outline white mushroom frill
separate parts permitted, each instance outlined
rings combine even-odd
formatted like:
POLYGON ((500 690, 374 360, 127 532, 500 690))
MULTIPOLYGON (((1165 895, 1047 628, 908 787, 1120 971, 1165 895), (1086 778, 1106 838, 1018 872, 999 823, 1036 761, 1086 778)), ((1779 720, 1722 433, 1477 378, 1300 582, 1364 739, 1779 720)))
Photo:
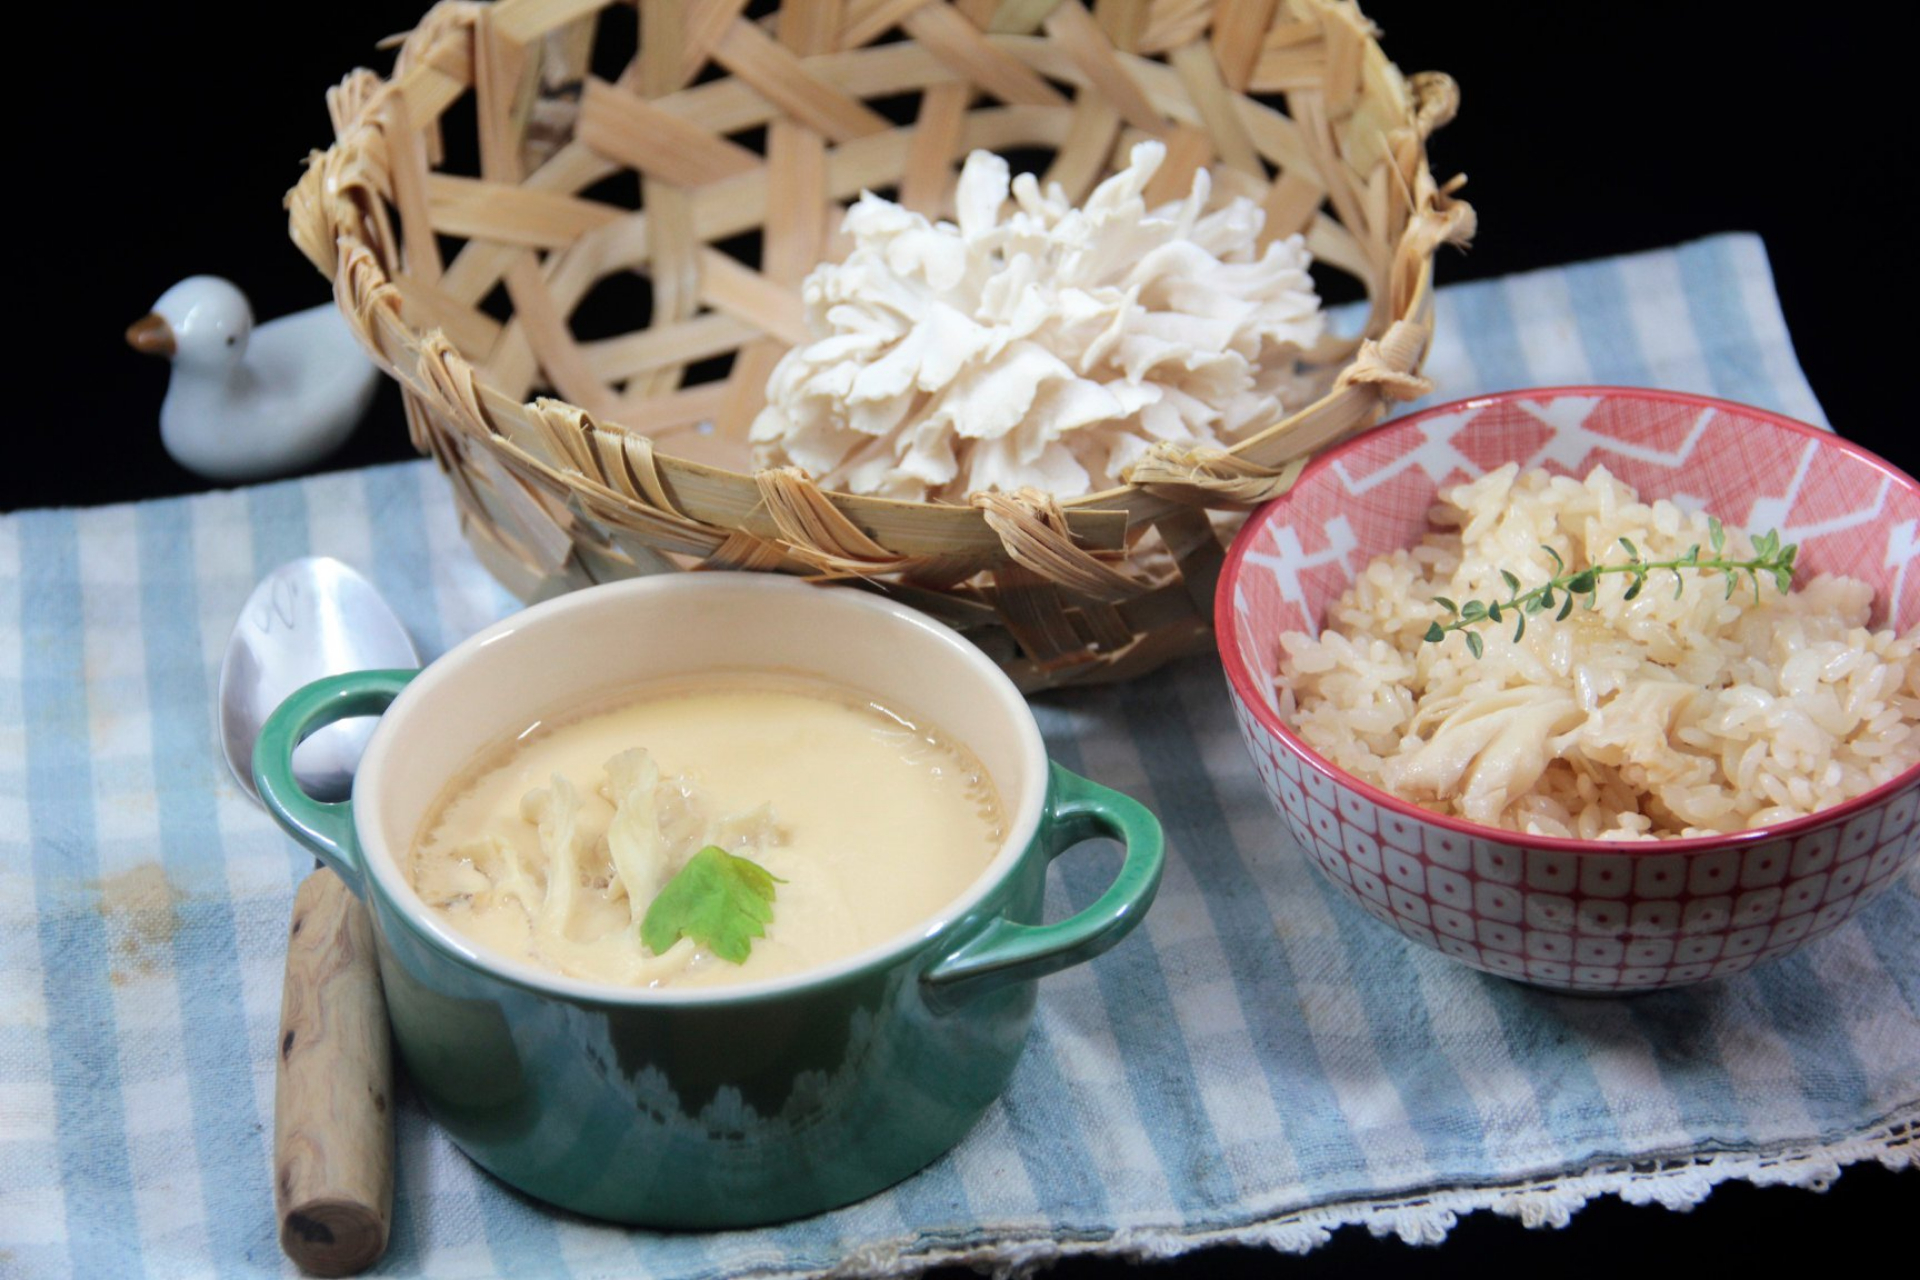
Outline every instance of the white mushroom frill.
POLYGON ((1209 213, 1209 174, 1198 170, 1187 199, 1149 211, 1143 193, 1166 156, 1162 143, 1136 145, 1128 167, 1100 184, 1080 209, 990 152, 973 152, 958 179, 955 223, 937 222, 868 193, 848 211, 843 228, 855 245, 845 261, 816 268, 802 287, 814 340, 787 353, 769 377, 768 403, 751 428, 759 466, 795 465, 832 489, 912 500, 964 500, 970 493, 1034 487, 1068 497, 1112 486, 1156 443, 1222 446, 1276 421, 1311 394, 1300 357, 1322 337, 1325 319, 1307 269, 1311 259, 1300 236, 1276 239, 1257 252, 1265 216, 1254 203, 1238 196, 1209 213))

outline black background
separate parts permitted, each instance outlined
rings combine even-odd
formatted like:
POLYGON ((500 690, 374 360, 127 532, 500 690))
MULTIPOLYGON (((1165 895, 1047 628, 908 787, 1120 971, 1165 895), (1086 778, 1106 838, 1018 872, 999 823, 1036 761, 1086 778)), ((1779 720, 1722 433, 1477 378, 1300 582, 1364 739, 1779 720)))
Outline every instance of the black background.
MULTIPOLYGON (((1908 422, 1904 345, 1887 322, 1911 277, 1911 231, 1896 186, 1912 145, 1898 40, 1866 19, 1867 7, 1801 8, 1790 22, 1745 4, 1454 5, 1373 0, 1387 51, 1405 70, 1446 69, 1462 84, 1463 112, 1431 145, 1437 174, 1467 173, 1482 232, 1470 252, 1442 251, 1442 283, 1654 247, 1727 230, 1762 234, 1800 360, 1836 428, 1913 471, 1920 455, 1908 422)), ((410 26, 427 0, 331 5, 51 6, 38 9, 31 49, 16 54, 12 271, 28 336, 14 369, 12 421, 0 453, 0 509, 116 501, 205 489, 160 451, 156 421, 166 370, 125 348, 120 334, 175 279, 198 271, 227 275, 248 291, 262 319, 327 300, 328 288, 287 240, 280 201, 309 151, 330 137, 322 91, 353 65, 388 66, 374 41, 410 26)), ((1178 1276, 1331 1275, 1350 1267, 1417 1276, 1486 1275, 1509 1271, 1599 1276, 1702 1259, 1725 1271, 1777 1261, 1785 1241, 1823 1242, 1838 1260, 1869 1239, 1904 1236, 1920 1197, 1920 1171, 1891 1174, 1871 1164, 1853 1166, 1830 1193, 1729 1184, 1689 1215, 1602 1200, 1561 1231, 1532 1231, 1485 1213, 1466 1219, 1440 1248, 1414 1248, 1351 1228, 1305 1259, 1248 1250, 1211 1250, 1151 1270, 1178 1276)), ((369 419, 331 467, 410 457, 396 393, 386 386, 369 419)), ((1078 1280, 1123 1269, 1069 1261, 1057 1273, 1078 1280)))

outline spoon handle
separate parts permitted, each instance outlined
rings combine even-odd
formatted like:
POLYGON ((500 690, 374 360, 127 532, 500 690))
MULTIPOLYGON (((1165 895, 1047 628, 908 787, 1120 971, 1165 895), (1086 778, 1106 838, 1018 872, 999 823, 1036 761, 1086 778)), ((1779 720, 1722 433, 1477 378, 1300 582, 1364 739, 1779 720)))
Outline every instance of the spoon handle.
POLYGON ((393 1151, 389 1029, 367 909, 332 871, 320 868, 298 889, 292 915, 283 994, 275 1112, 275 1200, 282 1251, 305 1271, 318 1276, 350 1276, 372 1265, 387 1247, 392 1205, 393 1151))

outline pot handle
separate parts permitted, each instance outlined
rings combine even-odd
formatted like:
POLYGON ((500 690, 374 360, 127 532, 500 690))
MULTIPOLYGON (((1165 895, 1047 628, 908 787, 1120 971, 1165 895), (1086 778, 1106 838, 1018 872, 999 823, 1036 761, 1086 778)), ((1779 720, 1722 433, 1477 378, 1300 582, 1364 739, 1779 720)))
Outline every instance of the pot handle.
POLYGON ((294 778, 292 755, 299 742, 337 720, 381 714, 419 670, 414 669, 362 671, 327 677, 309 684, 292 694, 269 716, 254 746, 253 777, 263 804, 278 823, 362 897, 362 869, 354 836, 351 801, 317 802, 300 789, 294 778))
POLYGON ((1039 837, 1049 860, 1084 840, 1105 836, 1122 842, 1125 860, 1110 887, 1089 907, 1055 924, 1028 925, 995 916, 922 974, 923 990, 932 1006, 940 1010, 1017 982, 1030 981, 1086 961, 1112 947, 1134 929, 1156 894, 1163 872, 1164 846, 1162 829, 1150 811, 1133 799, 1050 763, 1049 795, 1039 837))

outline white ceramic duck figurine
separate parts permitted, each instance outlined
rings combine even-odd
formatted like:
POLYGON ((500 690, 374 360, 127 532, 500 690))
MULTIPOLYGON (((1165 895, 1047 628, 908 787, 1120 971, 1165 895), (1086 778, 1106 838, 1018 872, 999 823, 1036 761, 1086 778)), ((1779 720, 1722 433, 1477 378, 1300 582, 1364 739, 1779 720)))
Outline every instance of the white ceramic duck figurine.
POLYGON ((128 329, 127 340, 137 351, 168 357, 173 367, 159 419, 163 446, 180 465, 212 480, 245 481, 289 473, 321 459, 344 441, 366 410, 379 376, 333 305, 317 306, 255 327, 247 297, 230 282, 214 276, 192 276, 167 289, 148 314, 128 329))

